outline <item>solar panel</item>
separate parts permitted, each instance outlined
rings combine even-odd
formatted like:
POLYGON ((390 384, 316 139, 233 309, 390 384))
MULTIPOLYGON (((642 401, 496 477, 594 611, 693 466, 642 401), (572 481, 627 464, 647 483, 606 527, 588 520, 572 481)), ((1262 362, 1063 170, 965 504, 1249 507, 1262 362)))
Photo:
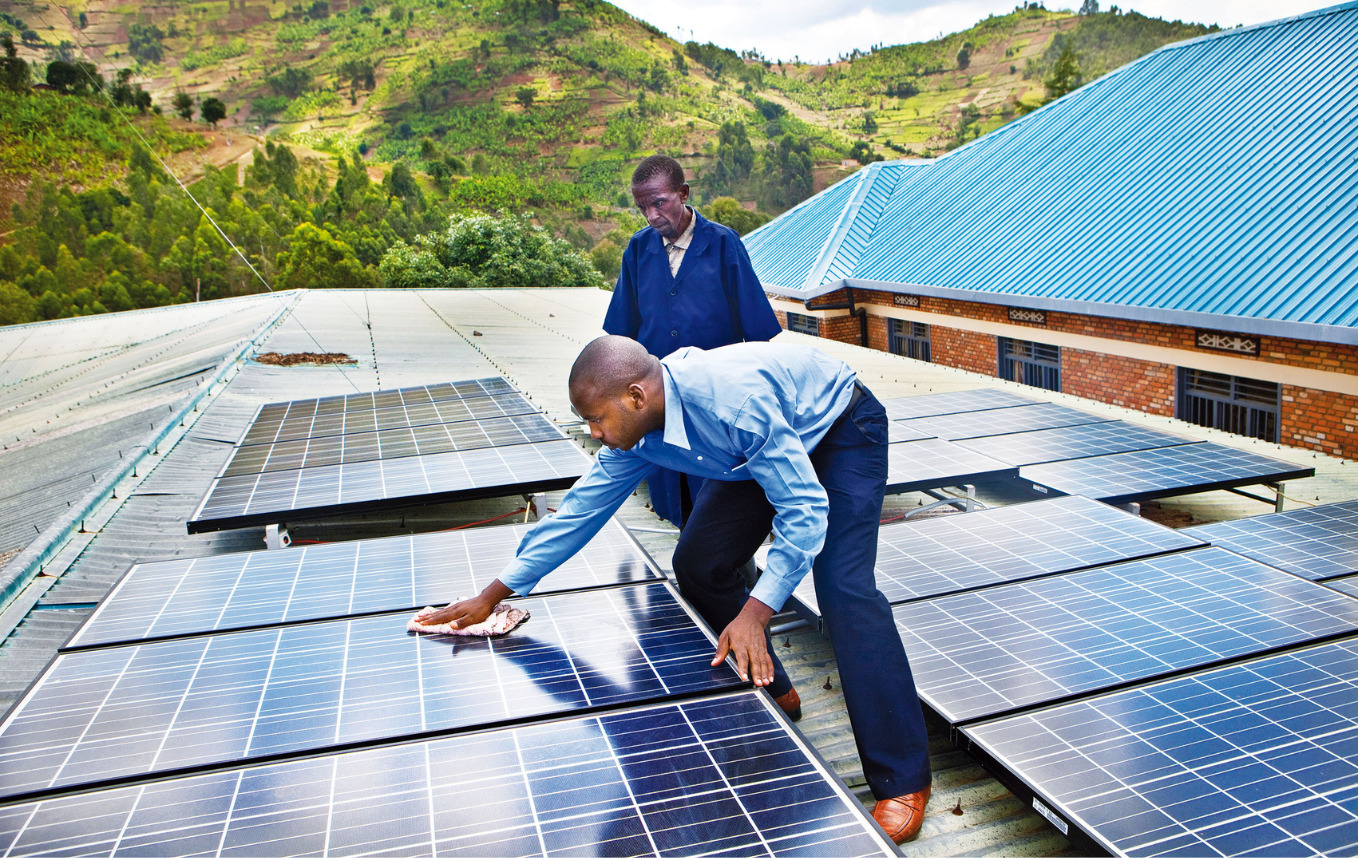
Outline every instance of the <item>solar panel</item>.
POLYGON ((588 469, 591 459, 574 442, 562 440, 395 459, 217 478, 188 524, 188 532, 195 533, 378 510, 567 488, 588 469))
MULTIPOLYGON (((879 530, 875 575, 878 587, 893 604, 1034 577, 1201 546, 1204 542, 1137 516, 1079 496, 1065 497, 886 525, 879 530)), ((813 582, 807 576, 795 590, 795 609, 819 623, 820 613, 813 582)))
POLYGON ((1341 578, 1331 579, 1324 582, 1326 586, 1351 596, 1358 597, 1358 576, 1349 576, 1341 578))
POLYGON ((1035 404, 1038 400, 998 389, 974 389, 888 399, 883 401, 888 417, 893 420, 898 420, 1035 404))
POLYGON ((898 421, 888 421, 888 443, 896 443, 921 440, 929 438, 933 436, 918 429, 909 427, 905 424, 898 421))
POLYGON ((888 472, 886 492, 892 494, 1017 477, 1017 468, 941 439, 926 439, 909 442, 888 444, 888 472))
POLYGON ((1019 471, 1022 479, 1032 482, 1037 490, 1043 487, 1069 494, 1080 494, 1114 504, 1133 502, 1253 484, 1277 482, 1313 476, 1314 469, 1208 442, 1025 466, 1019 471))
POLYGON ((970 449, 1014 465, 1026 465, 1195 443, 1193 439, 1154 430, 1121 421, 1111 421, 970 439, 957 442, 970 449))
POLYGON ((309 438, 416 426, 428 424, 457 422, 532 413, 539 410, 520 392, 464 399, 441 400, 361 410, 357 409, 317 413, 313 401, 302 403, 282 403, 287 407, 263 406, 241 440, 240 445, 266 444, 309 438))
POLYGON ((0 725, 0 794, 13 796, 131 776, 457 729, 486 727, 504 721, 736 687, 741 682, 729 666, 709 667, 715 644, 664 583, 656 583, 523 600, 533 617, 513 633, 500 639, 415 636, 405 631, 408 612, 60 653, 0 725))
POLYGON ((363 432, 239 447, 220 475, 228 476, 390 459, 563 439, 568 437, 542 413, 447 424, 434 424, 369 432, 363 432))
POLYGON ((1110 418, 1052 403, 1040 403, 1028 405, 916 418, 904 421, 906 425, 947 440, 958 440, 1068 426, 1110 422, 1110 418))
POLYGON ((1358 730, 1358 642, 1350 639, 1189 675, 1028 714, 962 728, 971 749, 996 769, 1012 771, 1011 783, 1060 826, 1073 826, 1114 855, 1358 855, 1358 755, 1353 748, 1358 730))
MULTIPOLYGON (((494 579, 514 556, 519 541, 534 525, 514 525, 294 547, 288 551, 262 550, 133 565, 66 645, 66 649, 421 607, 464 594, 475 594, 494 579)), ((621 524, 613 520, 575 556, 541 582, 537 595, 574 589, 659 579, 650 559, 621 524)))
POLYGON ((951 723, 965 722, 1183 670, 1358 630, 1358 601, 1214 546, 897 606, 892 609, 907 651, 921 699, 951 723))
POLYGON ((842 855, 897 854, 862 809, 758 691, 628 711, 215 772, 0 808, 0 844, 10 855, 203 853, 228 855, 353 854, 675 855, 679 854, 842 855))
POLYGON ((1358 500, 1338 503, 1197 526, 1186 530, 1201 538, 1307 579, 1319 580, 1358 572, 1358 500))
POLYGON ((346 395, 272 403, 262 407, 258 417, 272 420, 279 414, 299 415, 308 411, 313 414, 333 414, 350 410, 359 411, 415 405, 446 400, 467 400, 482 397, 518 393, 517 389, 503 377, 482 378, 390 390, 362 392, 346 395))

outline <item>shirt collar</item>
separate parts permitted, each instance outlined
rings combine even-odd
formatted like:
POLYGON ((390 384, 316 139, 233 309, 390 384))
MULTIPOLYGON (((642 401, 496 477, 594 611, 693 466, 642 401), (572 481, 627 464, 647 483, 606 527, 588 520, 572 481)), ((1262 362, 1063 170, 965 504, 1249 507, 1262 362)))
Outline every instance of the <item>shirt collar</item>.
POLYGON ((663 443, 687 450, 691 449, 686 430, 683 405, 671 376, 670 368, 662 362, 662 376, 664 392, 665 420, 663 431, 663 443))
POLYGON ((672 242, 666 242, 666 249, 671 246, 676 247, 682 250, 687 250, 691 243, 697 220, 697 213, 690 204, 685 206, 690 216, 689 224, 682 234, 672 242))

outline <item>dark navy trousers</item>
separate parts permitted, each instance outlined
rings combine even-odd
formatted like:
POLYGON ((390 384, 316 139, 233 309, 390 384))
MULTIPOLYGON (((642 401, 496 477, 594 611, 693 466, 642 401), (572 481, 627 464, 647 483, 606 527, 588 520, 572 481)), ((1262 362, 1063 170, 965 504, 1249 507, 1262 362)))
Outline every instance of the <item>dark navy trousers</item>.
MULTIPOLYGON (((887 471, 887 420, 883 406, 863 387, 860 394, 809 455, 829 499, 826 539, 812 571, 819 606, 835 653, 847 709, 867 781, 878 800, 914 793, 931 783, 927 734, 910 667, 886 598, 876 587, 874 571, 879 525, 887 471)), ((672 563, 681 592, 715 632, 720 633, 739 613, 749 595, 741 569, 771 530, 774 510, 755 480, 731 482, 707 480, 695 500, 676 547, 672 563)), ((770 641, 776 677, 767 690, 776 698, 792 687, 770 641)))

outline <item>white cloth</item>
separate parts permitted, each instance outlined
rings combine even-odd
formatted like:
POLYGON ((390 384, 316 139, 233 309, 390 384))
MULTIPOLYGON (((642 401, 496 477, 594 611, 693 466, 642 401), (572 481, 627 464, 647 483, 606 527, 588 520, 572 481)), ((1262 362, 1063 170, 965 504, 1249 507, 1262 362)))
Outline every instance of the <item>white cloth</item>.
MULTIPOLYGON (((420 622, 422 618, 440 609, 432 606, 423 608, 407 624, 407 631, 422 633, 467 636, 492 636, 506 634, 531 616, 525 608, 513 607, 505 603, 500 603, 493 610, 490 616, 483 622, 464 628, 453 629, 448 623, 431 625, 420 622)), ((463 599, 454 599, 451 605, 463 599)))
POLYGON ((666 242, 665 246, 669 265, 672 276, 676 276, 686 251, 691 243, 693 238, 694 230, 697 219, 691 206, 686 206, 689 222, 683 233, 672 242, 666 242))

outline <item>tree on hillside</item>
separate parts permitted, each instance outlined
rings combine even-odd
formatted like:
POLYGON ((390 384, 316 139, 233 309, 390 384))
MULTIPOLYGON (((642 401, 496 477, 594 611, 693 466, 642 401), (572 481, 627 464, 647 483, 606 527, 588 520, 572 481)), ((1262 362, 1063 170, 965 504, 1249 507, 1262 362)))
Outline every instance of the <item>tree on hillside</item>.
POLYGON ((725 122, 719 129, 717 151, 717 162, 709 179, 709 189, 713 194, 731 192, 734 184, 749 179, 755 160, 755 153, 744 124, 740 122, 725 122))
POLYGON ((1099 5, 1098 0, 1084 0, 1079 10, 1078 14, 1082 16, 1088 16, 1098 14, 1099 10, 1099 5))
POLYGON ((3 47, 4 56, 0 58, 0 88, 16 92, 23 91, 28 88, 31 77, 31 70, 29 64, 24 60, 17 57, 17 50, 9 33, 5 33, 0 38, 0 47, 3 47))
POLYGON ((280 272, 274 286, 280 289, 311 288, 372 288, 378 285, 375 276, 360 263, 353 249, 346 243, 337 239, 327 230, 310 223, 300 223, 288 237, 289 250, 278 254, 276 264, 280 272))
POLYGON ((522 107, 526 109, 532 106, 536 96, 536 91, 533 87, 527 86, 522 86, 517 89, 515 95, 516 99, 522 107))
POLYGON ((281 73, 267 76, 266 82, 276 93, 292 98, 296 98, 309 89, 312 83, 312 74, 305 69, 294 67, 288 67, 281 73))
POLYGON ((191 120, 194 109, 194 101, 192 96, 182 90, 176 90, 171 102, 172 106, 179 117, 185 120, 191 120))
POLYGON ((1079 56, 1068 39, 1063 45, 1061 51, 1044 81, 1047 92, 1046 101, 1051 101, 1061 97, 1078 88, 1083 84, 1083 78, 1079 63, 1079 56))
POLYGON ((129 53, 136 58, 147 63, 159 63, 163 57, 163 47, 160 41, 166 36, 156 25, 133 24, 128 27, 129 53))
POLYGON ((492 287, 521 288, 551 286, 599 286, 601 278, 590 262, 566 241, 556 238, 524 217, 500 219, 487 215, 454 216, 446 230, 417 236, 413 246, 399 240, 383 257, 380 270, 388 286, 395 288, 475 288, 492 287))
POLYGON ((735 198, 723 196, 713 200, 711 204, 705 208, 704 214, 711 220, 729 227, 739 234, 744 235, 772 219, 770 215, 747 210, 735 198))
POLYGON ((215 130, 217 122, 226 117, 226 106, 221 100, 215 97, 210 97, 202 102, 200 110, 200 114, 203 120, 211 124, 215 130))
POLYGON ((966 69, 969 65, 971 54, 973 47, 971 42, 965 42, 956 55, 957 65, 959 69, 966 69))
POLYGON ((65 94, 83 95, 89 92, 102 89, 103 81, 94 65, 86 62, 68 62, 61 60, 55 60, 47 65, 46 78, 48 85, 65 94))
POLYGON ((789 133, 768 145, 764 155, 764 198, 771 208, 786 209, 811 196, 813 183, 810 141, 805 137, 796 138, 789 133))

